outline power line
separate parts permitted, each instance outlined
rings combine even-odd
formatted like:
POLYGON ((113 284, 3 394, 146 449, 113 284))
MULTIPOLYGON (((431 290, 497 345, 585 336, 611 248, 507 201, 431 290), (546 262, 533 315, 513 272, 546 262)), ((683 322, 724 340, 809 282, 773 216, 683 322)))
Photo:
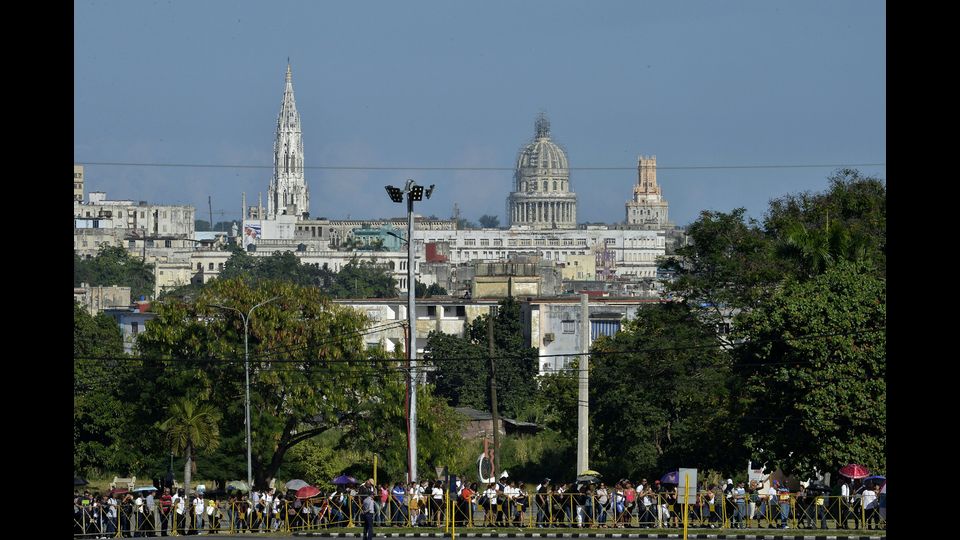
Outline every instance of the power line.
MULTIPOLYGON (((575 352, 538 355, 537 358, 544 358, 582 356, 609 356, 710 349, 722 349, 721 345, 714 343, 707 344, 605 351, 593 351, 589 353, 575 352)), ((203 362, 220 362, 224 364, 243 364, 244 358, 189 357, 178 357, 162 358, 131 356, 100 356, 78 355, 73 359, 84 361, 94 360, 99 361, 115 360, 125 362, 203 362)), ((886 327, 878 327, 852 331, 831 333, 811 334, 801 336, 773 338, 739 342, 728 346, 732 348, 772 343, 779 343, 884 332, 886 327)), ((377 364, 402 363, 405 359, 385 358, 345 358, 335 359, 323 358, 309 359, 275 358, 258 360, 259 363, 280 364, 288 363, 351 364, 377 364)), ((488 354, 474 356, 421 358, 425 361, 437 363, 471 360, 488 360, 488 354)), ((751 362, 742 365, 749 366, 760 366, 770 364, 808 362, 810 361, 790 361, 786 362, 751 362)), ((521 354, 506 354, 496 358, 500 360, 521 358, 521 354)), ((291 348, 288 352, 294 352, 302 350, 291 348)), ((400 367, 396 369, 407 369, 400 367)))
MULTIPOLYGON (((759 164, 725 165, 658 165, 657 170, 707 170, 730 169, 775 169, 873 167, 885 167, 886 163, 840 163, 838 164, 759 164)), ((516 167, 480 166, 469 167, 463 166, 385 166, 363 165, 326 165, 324 166, 303 166, 302 169, 352 171, 514 171, 516 167)), ((87 166, 165 167, 172 168, 217 168, 240 169, 273 169, 275 165, 235 164, 210 164, 122 162, 78 162, 77 164, 87 166)), ((637 170, 637 166, 582 166, 578 167, 569 167, 568 170, 598 171, 606 170, 617 171, 637 170)))

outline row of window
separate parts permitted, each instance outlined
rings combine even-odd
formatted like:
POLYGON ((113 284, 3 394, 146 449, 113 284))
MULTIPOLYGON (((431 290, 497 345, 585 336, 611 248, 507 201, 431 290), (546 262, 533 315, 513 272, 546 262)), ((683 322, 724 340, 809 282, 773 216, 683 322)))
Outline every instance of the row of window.
MULTIPOLYGON (((537 181, 522 181, 520 191, 537 191, 538 183, 537 181)), ((553 180, 552 183, 553 187, 553 191, 558 191, 558 185, 561 191, 566 191, 566 182, 561 180, 561 181, 553 180)), ((549 191, 549 181, 544 180, 542 184, 543 186, 542 191, 549 191)))

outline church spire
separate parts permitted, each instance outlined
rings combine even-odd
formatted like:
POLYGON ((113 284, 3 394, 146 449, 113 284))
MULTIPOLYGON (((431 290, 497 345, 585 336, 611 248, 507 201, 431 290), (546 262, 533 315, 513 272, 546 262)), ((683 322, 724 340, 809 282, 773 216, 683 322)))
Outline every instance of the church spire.
POLYGON ((268 191, 268 216, 272 218, 283 214, 300 216, 309 211, 309 196, 304 177, 304 170, 302 132, 299 115, 296 106, 292 81, 292 70, 288 57, 283 98, 277 121, 274 154, 274 171, 268 191))

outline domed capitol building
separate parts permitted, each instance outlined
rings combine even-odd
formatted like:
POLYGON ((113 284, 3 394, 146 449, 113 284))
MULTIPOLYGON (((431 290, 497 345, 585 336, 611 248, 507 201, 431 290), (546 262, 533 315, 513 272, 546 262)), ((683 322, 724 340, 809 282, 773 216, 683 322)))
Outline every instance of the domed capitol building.
POLYGON ((564 149, 550 139, 550 124, 544 113, 540 113, 535 124, 535 135, 532 141, 520 150, 514 175, 513 192, 507 197, 507 217, 510 226, 527 226, 534 229, 575 229, 577 225, 576 204, 577 198, 571 187, 567 155, 564 149))

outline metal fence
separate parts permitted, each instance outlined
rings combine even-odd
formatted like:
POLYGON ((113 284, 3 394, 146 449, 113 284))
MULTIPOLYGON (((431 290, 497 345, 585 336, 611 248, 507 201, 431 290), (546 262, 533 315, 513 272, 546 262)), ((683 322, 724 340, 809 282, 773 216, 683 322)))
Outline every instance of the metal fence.
MULTIPOLYGON (((499 496, 493 501, 478 493, 468 501, 451 494, 440 499, 390 495, 386 502, 377 501, 374 522, 376 527, 426 527, 448 530, 455 527, 511 526, 537 528, 675 528, 683 526, 684 505, 674 503, 664 495, 658 495, 645 504, 643 497, 629 503, 612 493, 604 503, 597 496, 574 493, 527 494, 512 498, 499 496)), ((111 509, 93 505, 74 507, 74 537, 100 538, 208 533, 290 532, 362 526, 360 497, 336 494, 306 500, 284 499, 269 506, 232 501, 205 501, 201 508, 188 503, 163 509, 158 503, 153 509, 120 504, 111 509)), ((720 496, 711 502, 704 496, 697 496, 697 503, 686 506, 688 526, 694 528, 743 528, 886 529, 886 522, 877 507, 865 508, 858 501, 848 502, 833 496, 801 496, 790 494, 777 497, 754 496, 738 501, 720 496)))

